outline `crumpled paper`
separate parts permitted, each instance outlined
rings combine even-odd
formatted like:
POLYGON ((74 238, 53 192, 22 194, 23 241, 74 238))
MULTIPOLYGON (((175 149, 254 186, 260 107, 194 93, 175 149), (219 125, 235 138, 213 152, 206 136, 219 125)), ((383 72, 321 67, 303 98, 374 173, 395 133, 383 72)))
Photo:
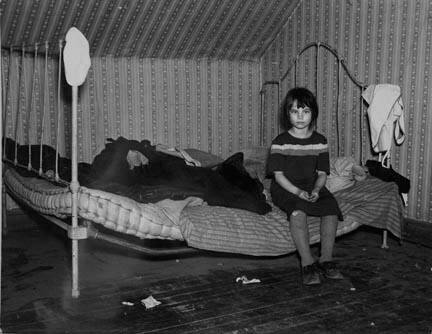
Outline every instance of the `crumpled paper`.
POLYGON ((237 277, 236 280, 237 284, 238 282, 242 282, 242 284, 247 284, 258 283, 262 282, 260 280, 256 278, 250 279, 249 280, 246 276, 242 275, 244 276, 237 277))
POLYGON ((146 298, 141 300, 141 304, 142 304, 148 309, 152 308, 161 304, 161 302, 157 300, 152 296, 150 294, 150 296, 146 298))

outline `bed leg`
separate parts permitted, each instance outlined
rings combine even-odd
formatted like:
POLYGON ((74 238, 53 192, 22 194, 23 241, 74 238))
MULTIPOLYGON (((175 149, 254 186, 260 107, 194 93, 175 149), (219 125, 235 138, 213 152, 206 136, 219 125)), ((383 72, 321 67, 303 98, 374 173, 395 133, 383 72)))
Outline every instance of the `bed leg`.
MULTIPOLYGON (((79 285, 79 253, 78 240, 88 239, 88 228, 84 226, 71 226, 68 230, 68 236, 72 241, 72 297, 76 298, 80 296, 79 285)), ((78 223, 76 218, 75 220, 77 221, 72 224, 77 225, 78 223)))
POLYGON ((384 249, 388 249, 389 247, 387 243, 387 232, 388 232, 387 230, 383 230, 383 236, 381 248, 384 249))
POLYGON ((7 194, 4 183, 3 182, 2 189, 2 230, 2 235, 6 235, 7 233, 7 200, 6 198, 7 194))
POLYGON ((79 271, 78 262, 79 264, 78 257, 79 257, 78 252, 78 240, 72 240, 72 297, 74 298, 78 298, 80 294, 78 283, 79 283, 79 271))

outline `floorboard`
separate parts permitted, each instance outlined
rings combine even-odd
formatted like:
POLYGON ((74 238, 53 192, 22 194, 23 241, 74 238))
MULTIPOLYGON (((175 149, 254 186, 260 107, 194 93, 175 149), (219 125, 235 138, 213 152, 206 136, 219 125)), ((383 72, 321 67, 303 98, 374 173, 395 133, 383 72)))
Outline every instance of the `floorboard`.
POLYGON ((37 220, 30 216, 16 214, 8 217, 8 233, 3 238, 2 306, 1 325, 3 333, 239 333, 432 333, 432 249, 421 245, 389 238, 390 249, 380 249, 381 234, 374 229, 363 228, 337 239, 335 255, 346 278, 341 281, 325 281, 318 287, 301 286, 298 260, 295 254, 273 258, 260 258, 218 253, 202 252, 190 256, 155 259, 96 240, 80 240, 80 297, 75 299, 70 296, 71 281, 70 244, 63 231, 49 223, 37 220), (162 304, 147 310, 140 301, 151 295, 162 304), (260 283, 245 285, 236 282, 236 278, 243 275, 260 279, 260 283), (125 300, 134 306, 124 305, 125 300))

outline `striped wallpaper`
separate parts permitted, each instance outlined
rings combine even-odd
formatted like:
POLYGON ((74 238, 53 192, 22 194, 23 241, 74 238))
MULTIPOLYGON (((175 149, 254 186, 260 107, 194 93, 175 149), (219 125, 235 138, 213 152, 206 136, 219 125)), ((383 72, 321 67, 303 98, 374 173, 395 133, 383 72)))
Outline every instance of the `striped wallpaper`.
MULTIPOLYGON (((411 180, 411 189, 406 210, 406 217, 432 222, 432 135, 432 83, 428 80, 431 74, 432 42, 432 2, 428 0, 303 0, 261 59, 262 74, 263 80, 278 80, 293 62, 296 55, 306 43, 320 41, 333 46, 345 60, 349 69, 355 74, 358 80, 368 84, 387 83, 400 85, 402 92, 402 97, 405 107, 405 126, 407 133, 407 138, 401 146, 394 145, 392 152, 392 164, 394 169, 411 180)), ((331 54, 322 50, 319 59, 318 86, 315 81, 316 50, 312 48, 304 53, 297 69, 297 85, 305 86, 317 93, 321 111, 317 128, 328 136, 332 155, 336 155, 336 109, 339 104, 340 154, 354 156, 359 159, 360 144, 363 148, 364 160, 376 157, 371 154, 367 123, 360 136, 361 103, 359 90, 344 77, 340 85, 341 97, 337 102, 338 80, 337 63, 331 54)), ((276 119, 277 105, 277 93, 275 87, 267 86, 266 93, 265 142, 269 143, 278 132, 276 119)), ((294 73, 290 73, 282 85, 283 93, 293 86, 294 73)))
MULTIPOLYGON (((432 3, 428 0, 303 0, 291 3, 293 9, 284 27, 266 50, 261 52, 261 62, 256 61, 203 58, 174 59, 102 56, 92 58, 92 65, 86 82, 80 89, 79 124, 80 160, 89 162, 103 148, 105 138, 122 135, 131 139, 148 139, 155 143, 164 143, 171 146, 194 147, 220 154, 225 157, 243 147, 259 143, 260 83, 264 80, 277 80, 292 63, 297 52, 308 42, 323 41, 337 49, 359 80, 368 83, 391 83, 400 85, 405 106, 407 138, 404 144, 393 148, 392 166, 400 173, 411 179, 411 189, 406 217, 432 222, 432 149, 426 144, 432 141, 432 113, 428 107, 432 105, 432 86, 428 80, 431 71, 432 3)), ((318 85, 315 79, 315 51, 312 47, 303 56, 296 73, 297 83, 317 91, 321 110, 318 128, 329 137, 332 155, 337 154, 336 135, 340 131, 340 154, 355 156, 358 160, 361 145, 364 160, 371 157, 368 129, 363 127, 360 137, 361 102, 359 90, 344 78, 338 88, 337 62, 326 51, 322 51, 319 64, 318 85), (338 89, 342 92, 340 99, 336 99, 338 89), (339 109, 338 124, 335 111, 339 109)), ((3 51, 3 76, 12 78, 10 96, 4 87, 4 102, 9 102, 6 110, 9 116, 6 132, 9 136, 14 134, 15 111, 33 105, 31 118, 20 119, 25 129, 18 135, 24 143, 40 134, 40 130, 31 129, 30 135, 25 124, 42 122, 39 115, 45 103, 51 116, 55 116, 57 108, 57 59, 48 59, 49 78, 46 82, 50 93, 44 97, 44 58, 37 57, 37 80, 34 87, 36 93, 33 101, 29 101, 34 56, 27 54, 24 63, 26 80, 18 83, 16 74, 20 61, 19 53, 14 54, 10 63, 7 51, 3 51)), ((267 145, 278 132, 276 117, 277 103, 275 88, 267 85, 265 97, 264 140, 267 145)), ((62 84, 60 110, 62 131, 68 137, 70 118, 70 90, 62 84)), ((55 142, 56 117, 46 117, 45 122, 44 141, 52 146, 55 142)), ((293 85, 294 74, 290 73, 282 85, 283 92, 293 85)), ((62 154, 68 155, 70 149, 68 140, 60 146, 62 154)))
MULTIPOLYGON (((78 124, 79 160, 91 162, 93 158, 104 146, 106 138, 123 136, 129 139, 149 139, 153 144, 160 143, 182 148, 191 147, 209 151, 226 157, 240 148, 258 144, 259 140, 259 67, 259 62, 202 59, 192 60, 175 59, 171 60, 108 57, 92 58, 92 64, 86 81, 79 91, 78 124)), ((21 54, 3 52, 4 79, 10 78, 10 86, 4 85, 4 100, 7 112, 6 135, 15 137, 16 110, 21 110, 18 137, 21 143, 37 143, 41 135, 42 110, 45 104, 47 110, 44 125, 43 142, 54 146, 56 136, 58 59, 48 59, 48 80, 45 80, 45 60, 43 56, 37 57, 35 86, 31 83, 35 68, 33 54, 27 54, 24 59, 24 75, 19 83, 17 73, 21 67, 21 54), (35 93, 33 101, 29 98, 32 87, 35 93), (45 98, 43 93, 47 84, 49 93, 45 98), (29 119, 26 110, 31 108, 33 112, 29 119), (29 129, 26 124, 39 124, 29 129)), ((61 138, 70 138, 71 91, 63 79, 60 91, 61 138)), ((70 151, 70 140, 61 141, 60 152, 68 157, 70 151)))
POLYGON ((0 5, 2 47, 42 44, 46 41, 57 43, 66 33, 71 26, 78 28, 88 39, 92 56, 97 57, 111 56, 168 59, 180 58, 185 59, 210 58, 236 60, 256 60, 262 52, 271 42, 283 25, 289 15, 300 0, 113 0, 1 0, 0 5))

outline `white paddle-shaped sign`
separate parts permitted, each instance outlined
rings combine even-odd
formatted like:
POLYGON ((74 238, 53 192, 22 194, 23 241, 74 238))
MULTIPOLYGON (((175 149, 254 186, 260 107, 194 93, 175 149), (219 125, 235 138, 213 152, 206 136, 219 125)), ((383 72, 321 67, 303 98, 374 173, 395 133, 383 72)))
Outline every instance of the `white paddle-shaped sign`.
POLYGON ((64 56, 65 73, 68 84, 72 86, 80 86, 85 80, 87 74, 90 67, 91 63, 89 52, 89 44, 87 40, 83 34, 76 28, 72 26, 69 30, 66 35, 66 43, 63 54, 64 56))
POLYGON ((66 80, 72 87, 72 155, 71 159, 72 165, 72 171, 70 187, 72 195, 72 206, 71 210, 72 218, 72 225, 68 232, 68 234, 72 240, 72 297, 79 297, 78 275, 78 240, 87 238, 87 229, 78 226, 78 197, 79 185, 78 181, 77 142, 77 115, 78 93, 78 86, 82 85, 84 82, 91 64, 89 52, 89 43, 82 33, 73 26, 66 34, 66 44, 64 50, 64 60, 66 80))

